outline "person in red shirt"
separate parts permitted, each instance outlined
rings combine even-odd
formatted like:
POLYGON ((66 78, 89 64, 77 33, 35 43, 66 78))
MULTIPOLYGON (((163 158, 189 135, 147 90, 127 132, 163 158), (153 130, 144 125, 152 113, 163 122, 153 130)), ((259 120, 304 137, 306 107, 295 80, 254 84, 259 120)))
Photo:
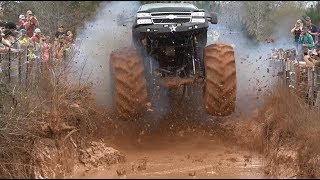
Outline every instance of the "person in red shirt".
POLYGON ((23 25, 25 25, 26 31, 28 33, 26 33, 29 38, 31 38, 33 35, 35 29, 38 25, 38 20, 33 15, 32 11, 28 10, 27 13, 27 22, 23 25))

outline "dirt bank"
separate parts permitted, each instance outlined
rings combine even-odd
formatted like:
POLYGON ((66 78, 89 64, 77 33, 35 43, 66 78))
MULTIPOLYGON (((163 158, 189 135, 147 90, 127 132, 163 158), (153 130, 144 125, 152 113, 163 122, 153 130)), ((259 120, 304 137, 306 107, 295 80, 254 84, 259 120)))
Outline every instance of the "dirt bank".
POLYGON ((319 111, 308 106, 298 97, 292 92, 285 88, 276 88, 270 96, 266 98, 266 102, 261 111, 255 113, 254 117, 249 120, 244 119, 236 123, 231 120, 223 125, 228 130, 229 138, 234 139, 234 141, 244 147, 257 150, 265 155, 266 161, 265 171, 270 177, 279 178, 312 178, 320 176, 319 171, 319 144, 318 144, 320 124, 319 111))

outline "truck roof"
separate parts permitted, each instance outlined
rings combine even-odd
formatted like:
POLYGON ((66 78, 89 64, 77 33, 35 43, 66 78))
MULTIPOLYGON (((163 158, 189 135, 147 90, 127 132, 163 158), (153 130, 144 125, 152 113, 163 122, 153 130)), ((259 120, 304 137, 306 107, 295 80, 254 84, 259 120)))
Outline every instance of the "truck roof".
POLYGON ((181 9, 182 8, 189 11, 198 10, 198 9, 195 5, 188 3, 151 3, 149 4, 145 4, 141 6, 140 5, 139 11, 149 11, 165 9, 171 8, 173 9, 177 8, 181 9))

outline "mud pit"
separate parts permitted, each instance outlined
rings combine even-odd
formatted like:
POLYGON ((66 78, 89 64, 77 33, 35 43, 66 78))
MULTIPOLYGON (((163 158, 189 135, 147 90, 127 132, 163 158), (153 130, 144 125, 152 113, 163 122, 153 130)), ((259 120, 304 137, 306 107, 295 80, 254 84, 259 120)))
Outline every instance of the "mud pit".
POLYGON ((173 103, 167 109, 168 111, 166 115, 157 120, 146 117, 143 119, 139 119, 140 123, 119 121, 110 136, 104 139, 107 145, 116 149, 125 156, 126 161, 121 163, 111 165, 104 168, 92 169, 88 171, 81 169, 75 172, 72 178, 265 178, 264 167, 265 162, 263 156, 257 152, 249 151, 238 146, 231 140, 228 139, 227 135, 221 125, 226 121, 231 121, 237 117, 221 118, 213 118, 205 114, 202 107, 195 111, 196 104, 191 104, 192 100, 185 99, 183 103, 173 103))
POLYGON ((118 149, 125 154, 128 162, 110 166, 110 168, 103 170, 94 170, 84 173, 80 173, 72 178, 159 178, 263 178, 265 177, 263 169, 263 159, 259 154, 242 150, 235 146, 225 144, 214 138, 195 137, 193 138, 170 138, 156 139, 157 143, 152 143, 154 138, 150 137, 145 139, 147 141, 142 140, 142 143, 147 143, 139 147, 119 146, 118 149))

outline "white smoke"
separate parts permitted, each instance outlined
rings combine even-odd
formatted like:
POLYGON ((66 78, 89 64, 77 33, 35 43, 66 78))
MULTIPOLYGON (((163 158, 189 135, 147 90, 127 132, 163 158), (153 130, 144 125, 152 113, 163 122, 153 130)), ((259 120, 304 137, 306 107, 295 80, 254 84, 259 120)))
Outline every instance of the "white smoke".
POLYGON ((234 46, 237 74, 237 112, 243 114, 248 114, 263 104, 264 95, 278 82, 277 72, 274 68, 277 66, 269 59, 271 56, 271 50, 274 48, 280 48, 287 49, 293 47, 293 37, 290 36, 290 28, 292 24, 294 24, 295 19, 291 17, 285 18, 281 18, 275 26, 272 33, 274 42, 272 43, 254 41, 249 39, 244 31, 241 27, 242 25, 239 16, 245 13, 242 8, 238 6, 238 2, 229 3, 228 7, 218 16, 218 25, 209 25, 208 36, 208 43, 214 43, 214 31, 218 32, 219 36, 219 40, 218 43, 228 44, 234 46))
POLYGON ((81 44, 79 48, 80 53, 76 55, 75 60, 76 64, 75 67, 78 68, 78 79, 82 75, 81 79, 84 80, 92 81, 95 94, 98 103, 109 106, 112 101, 111 96, 111 88, 109 66, 110 62, 109 61, 110 55, 112 51, 121 48, 131 46, 131 29, 133 18, 139 7, 140 3, 136 1, 122 1, 120 2, 103 2, 98 10, 94 20, 86 23, 83 29, 76 38, 80 40, 81 44))

